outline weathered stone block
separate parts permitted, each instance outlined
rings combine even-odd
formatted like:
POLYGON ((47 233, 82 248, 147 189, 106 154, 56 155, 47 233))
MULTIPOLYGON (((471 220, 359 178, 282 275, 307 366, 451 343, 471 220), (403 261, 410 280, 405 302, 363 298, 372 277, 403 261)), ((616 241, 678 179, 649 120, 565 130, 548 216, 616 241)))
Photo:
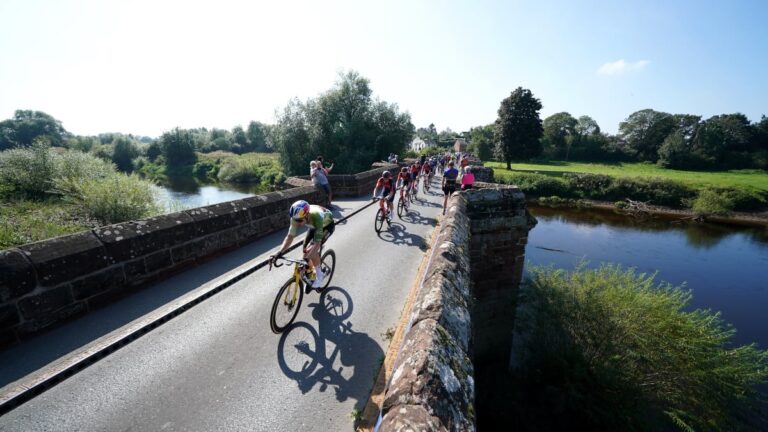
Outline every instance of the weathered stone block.
POLYGON ((0 306, 0 329, 5 329, 15 325, 19 323, 20 319, 19 314, 17 309, 14 305, 10 304, 0 306))
POLYGON ((54 286, 93 272, 108 266, 111 260, 99 239, 90 231, 83 232, 20 246, 20 250, 25 253, 36 269, 39 284, 43 286, 54 286))
POLYGON ((32 265, 23 255, 21 251, 14 249, 0 251, 0 302, 4 302, 10 299, 18 298, 32 291, 36 287, 35 274, 32 265))
POLYGON ((180 244, 191 240, 195 235, 195 226, 192 218, 184 212, 180 212, 141 220, 127 222, 95 229, 94 233, 104 245, 111 258, 117 262, 129 260, 180 244))
POLYGON ((122 266, 117 266, 109 269, 72 282, 72 294, 75 300, 82 300, 107 290, 123 285, 126 280, 122 266))
POLYGON ((128 262, 123 265, 126 281, 130 282, 132 279, 139 278, 147 274, 145 262, 143 258, 136 260, 128 262))
POLYGON ((420 405, 401 405, 391 410, 382 418, 381 424, 378 430, 382 432, 431 431, 439 432, 446 431, 450 431, 440 421, 437 417, 432 416, 426 408, 420 405))
POLYGON ((470 343, 471 331, 472 326, 467 299, 461 293, 469 293, 469 284, 468 275, 453 275, 453 277, 446 278, 441 275, 429 279, 421 286, 413 306, 411 317, 411 322, 416 323, 423 320, 434 320, 446 329, 456 340, 464 352, 468 352, 470 343), (468 285, 459 289, 457 285, 468 285))
POLYGON ((424 320, 412 327, 406 336, 403 347, 394 368, 391 383, 382 407, 385 414, 402 406, 417 405, 424 406, 439 422, 441 427, 451 430, 474 430, 474 390, 473 367, 470 359, 451 335, 433 320, 424 320))
POLYGON ((57 311, 65 309, 74 302, 71 292, 71 287, 68 285, 64 285, 43 292, 39 294, 28 296, 19 300, 17 306, 23 318, 27 320, 40 320, 45 322, 50 321, 57 311))
POLYGON ((147 256, 144 260, 145 265, 147 273, 152 273, 159 270, 170 267, 173 263, 171 258, 171 254, 169 250, 163 250, 147 256))

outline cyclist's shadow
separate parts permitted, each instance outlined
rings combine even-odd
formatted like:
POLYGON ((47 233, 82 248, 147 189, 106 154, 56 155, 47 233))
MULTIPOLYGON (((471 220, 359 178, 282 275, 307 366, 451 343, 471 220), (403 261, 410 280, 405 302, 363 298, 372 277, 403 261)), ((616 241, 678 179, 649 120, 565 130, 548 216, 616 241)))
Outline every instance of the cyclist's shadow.
POLYGON ((279 366, 285 375, 296 381, 301 392, 305 394, 319 384, 319 391, 324 392, 330 385, 334 390, 337 401, 344 401, 350 397, 356 400, 355 409, 362 411, 368 398, 375 374, 379 368, 383 353, 377 342, 364 333, 352 331, 352 322, 346 320, 351 316, 353 307, 351 297, 347 291, 339 287, 329 287, 321 295, 319 301, 308 305, 312 310, 312 316, 317 322, 318 331, 307 322, 296 322, 286 329, 279 340, 277 353, 279 366))

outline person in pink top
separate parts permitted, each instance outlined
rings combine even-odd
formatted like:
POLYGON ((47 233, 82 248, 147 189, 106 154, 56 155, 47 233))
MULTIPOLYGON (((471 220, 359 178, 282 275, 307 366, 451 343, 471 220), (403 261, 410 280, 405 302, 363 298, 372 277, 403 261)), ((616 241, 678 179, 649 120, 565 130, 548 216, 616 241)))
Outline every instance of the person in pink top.
POLYGON ((461 190, 467 190, 472 189, 475 180, 474 175, 471 168, 468 166, 464 168, 464 173, 461 177, 461 190))

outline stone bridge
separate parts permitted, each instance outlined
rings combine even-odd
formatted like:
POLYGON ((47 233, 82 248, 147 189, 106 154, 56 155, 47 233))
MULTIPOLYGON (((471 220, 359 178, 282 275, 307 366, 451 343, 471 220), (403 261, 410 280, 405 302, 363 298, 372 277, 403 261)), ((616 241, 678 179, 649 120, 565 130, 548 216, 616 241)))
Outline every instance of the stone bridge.
MULTIPOLYGON (((478 365, 510 358, 515 301, 522 274, 527 233, 537 223, 526 209, 524 195, 516 188, 492 183, 492 169, 476 167, 477 189, 455 194, 449 201, 449 210, 439 224, 431 250, 426 254, 427 266, 406 320, 403 338, 397 342, 396 355, 386 358, 392 376, 387 377, 384 388, 374 388, 371 399, 379 413, 378 430, 475 430, 484 381, 476 376, 478 365)), ((305 178, 290 178, 290 189, 137 221, 132 221, 0 251, 0 345, 7 347, 68 320, 86 314, 149 285, 286 227, 285 209, 298 198, 320 204, 326 197, 305 178)), ((336 197, 368 194, 382 171, 398 166, 376 163, 372 170, 352 175, 328 176, 336 197)))

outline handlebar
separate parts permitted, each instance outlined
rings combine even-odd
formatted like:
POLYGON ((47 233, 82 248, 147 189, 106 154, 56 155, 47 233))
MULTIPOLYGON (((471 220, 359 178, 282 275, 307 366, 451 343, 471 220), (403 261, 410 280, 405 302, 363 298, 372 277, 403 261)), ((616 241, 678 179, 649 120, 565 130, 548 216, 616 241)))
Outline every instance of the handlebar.
POLYGON ((291 263, 299 264, 300 266, 304 266, 309 265, 307 261, 303 259, 295 259, 289 258, 282 256, 275 256, 274 260, 270 260, 270 271, 272 267, 279 268, 285 264, 279 263, 280 260, 285 261, 291 263))

